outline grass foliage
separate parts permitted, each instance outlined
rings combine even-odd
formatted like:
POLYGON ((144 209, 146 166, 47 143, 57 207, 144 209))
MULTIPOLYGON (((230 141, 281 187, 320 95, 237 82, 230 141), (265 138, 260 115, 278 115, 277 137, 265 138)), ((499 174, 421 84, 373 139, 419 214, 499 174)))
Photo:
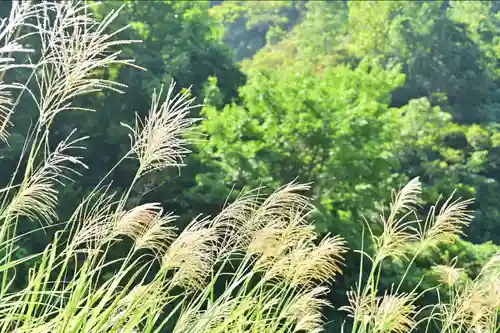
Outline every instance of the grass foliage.
MULTIPOLYGON (((326 297, 331 283, 341 271, 346 245, 340 236, 327 236, 319 240, 310 218, 314 208, 302 192, 309 189, 309 185, 291 183, 266 196, 261 189, 247 191, 212 218, 197 217, 182 232, 175 228, 176 216, 163 210, 159 203, 149 202, 127 209, 131 190, 147 173, 182 165, 194 120, 190 118, 193 101, 188 92, 174 94, 174 84, 154 94, 148 115, 131 125, 123 124, 130 132, 130 149, 123 157, 82 200, 68 221, 60 223, 57 216, 58 186, 73 180, 86 165, 78 154, 87 138, 78 136, 77 130, 56 145, 48 140, 54 120, 60 113, 88 110, 76 105, 76 97, 104 90, 123 91, 124 85, 96 77, 99 68, 115 65, 134 65, 131 59, 121 59, 119 46, 133 41, 118 40, 119 31, 107 31, 108 24, 120 14, 114 11, 100 21, 93 18, 88 4, 73 1, 32 3, 13 2, 12 13, 0 24, 0 74, 27 67, 31 74, 26 82, 0 82, 0 139, 6 142, 21 95, 30 98, 39 113, 26 138, 18 167, 0 193, 0 251, 0 332, 159 332, 168 325, 175 332, 321 332, 324 324, 323 309, 330 306, 326 297), (15 256, 21 236, 16 233, 18 223, 26 223, 27 219, 60 229, 43 252, 18 260, 15 256), (128 189, 118 193, 111 190, 110 177, 118 164, 129 158, 137 160, 137 170, 128 189), (27 285, 19 291, 12 288, 16 266, 33 262, 27 285), (110 249, 125 239, 131 240, 133 245, 120 259, 111 258, 110 249), (37 54, 28 64, 17 62, 19 53, 37 54), (24 46, 26 39, 37 39, 37 52, 24 46), (114 275, 108 279, 103 278, 102 269, 113 266, 114 275), (215 288, 222 282, 226 288, 215 288)), ((387 291, 380 291, 379 282, 383 273, 383 263, 389 260, 408 260, 409 268, 423 249, 456 239, 473 217, 466 207, 471 201, 448 199, 438 208, 432 206, 426 219, 418 219, 420 184, 415 178, 394 195, 386 216, 381 216, 382 232, 377 234, 366 224, 373 243, 360 251, 361 259, 359 281, 348 294, 349 304, 340 309, 349 319, 343 329, 355 332, 409 332, 414 330, 448 332, 497 332, 500 301, 500 253, 494 256, 475 279, 459 279, 461 272, 454 266, 435 266, 443 285, 449 292, 433 306, 418 307, 418 300, 425 293, 434 292, 440 296, 438 287, 423 291, 401 291, 401 284, 387 291)))

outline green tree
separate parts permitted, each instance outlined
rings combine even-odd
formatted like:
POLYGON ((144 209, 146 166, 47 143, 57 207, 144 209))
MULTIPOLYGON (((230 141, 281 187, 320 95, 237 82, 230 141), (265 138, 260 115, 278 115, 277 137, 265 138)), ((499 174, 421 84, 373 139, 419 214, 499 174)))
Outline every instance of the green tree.
POLYGON ((272 44, 277 42, 298 22, 304 9, 304 1, 292 0, 294 1, 225 1, 218 5, 211 8, 210 13, 220 24, 223 35, 223 40, 235 50, 235 59, 240 60, 253 56, 258 50, 265 46, 268 42, 272 44))
POLYGON ((357 58, 378 55, 386 64, 401 63, 407 78, 404 86, 393 92, 393 106, 402 106, 406 113, 402 122, 406 130, 404 150, 398 153, 401 158, 401 172, 414 176, 418 175, 433 188, 428 198, 431 203, 436 194, 449 191, 457 184, 462 195, 476 195, 477 220, 468 231, 472 241, 483 242, 498 234, 497 209, 490 195, 500 190, 497 174, 494 167, 496 153, 490 142, 497 131, 498 83, 498 16, 491 8, 491 3, 450 1, 445 7, 440 1, 408 2, 349 2, 349 27, 350 41, 346 49, 357 58), (446 120, 438 114, 449 114, 446 120))
POLYGON ((202 162, 212 163, 224 171, 220 176, 205 176, 228 184, 238 183, 254 187, 264 184, 280 185, 292 180, 298 175, 300 181, 314 181, 314 197, 322 209, 321 230, 335 232, 349 224, 359 224, 351 230, 359 237, 361 212, 376 208, 372 198, 384 198, 397 177, 393 172, 399 166, 392 150, 397 134, 396 110, 389 108, 391 92, 405 81, 398 67, 388 70, 382 69, 377 63, 365 60, 355 70, 341 65, 326 71, 321 78, 306 70, 302 72, 290 71, 252 73, 247 83, 240 91, 241 104, 226 105, 222 110, 208 106, 202 110, 206 119, 200 128, 209 135, 209 141, 200 147, 202 162))
POLYGON ((244 59, 241 64, 246 71, 259 70, 263 69, 270 70, 275 70, 279 68, 307 68, 316 73, 321 74, 325 69, 342 63, 347 54, 343 45, 346 37, 348 12, 346 3, 340 1, 307 1, 304 6, 303 18, 291 28, 284 38, 277 43, 269 43, 250 59, 244 59))
POLYGON ((367 2, 349 2, 349 27, 350 41, 347 49, 357 57, 381 55, 387 63, 396 62, 403 64, 407 79, 404 87, 394 93, 394 103, 400 106, 406 104, 412 98, 426 97, 435 102, 437 96, 447 96, 443 103, 456 120, 463 123, 472 123, 485 118, 481 107, 491 94, 494 87, 488 63, 488 58, 477 41, 470 37, 466 27, 453 19, 457 14, 452 15, 442 8, 441 1, 407 2, 367 2))

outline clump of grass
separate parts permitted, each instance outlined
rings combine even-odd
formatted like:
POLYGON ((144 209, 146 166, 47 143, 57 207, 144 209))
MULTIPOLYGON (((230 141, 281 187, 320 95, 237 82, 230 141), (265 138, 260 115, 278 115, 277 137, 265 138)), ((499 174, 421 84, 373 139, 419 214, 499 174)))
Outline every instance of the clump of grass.
POLYGON ((450 265, 436 265, 433 269, 439 276, 440 283, 449 290, 449 299, 442 298, 437 287, 417 292, 419 285, 409 292, 404 292, 400 290, 412 265, 420 254, 428 247, 438 248, 440 244, 453 242, 463 233, 462 229, 472 221, 472 212, 466 208, 473 200, 453 199, 453 195, 446 200, 436 214, 438 203, 430 208, 425 220, 419 219, 417 211, 420 202, 421 184, 416 177, 398 192, 393 194, 393 200, 390 206, 388 217, 380 216, 383 227, 382 233, 376 236, 368 224, 374 249, 372 255, 361 250, 361 269, 357 286, 348 293, 349 305, 341 308, 352 318, 352 332, 438 332, 444 333, 453 332, 483 332, 494 333, 500 330, 498 321, 499 315, 500 262, 498 253, 484 266, 480 274, 473 281, 467 278, 465 284, 459 283, 466 272, 456 267, 456 260, 450 265), (408 260, 407 269, 400 278, 400 282, 389 291, 380 294, 380 282, 383 275, 383 263, 387 260, 408 260), (438 304, 420 308, 416 305, 424 293, 436 292, 438 296, 438 304), (363 262, 367 259, 372 269, 367 273, 363 271, 363 262))
MULTIPOLYGON (((131 42, 117 39, 119 31, 104 33, 119 12, 112 12, 100 22, 91 17, 88 4, 72 2, 14 3, 11 15, 0 23, 0 73, 22 66, 32 70, 28 83, 0 83, 0 139, 7 140, 12 117, 19 103, 12 99, 12 88, 30 97, 39 115, 19 159, 24 161, 13 173, 10 183, 0 192, 0 246, 4 255, 0 264, 0 332, 159 332, 168 324, 176 333, 299 332, 321 332, 324 321, 322 310, 330 305, 326 298, 328 286, 341 271, 346 244, 340 236, 319 238, 309 217, 315 209, 302 193, 310 185, 290 183, 265 197, 260 189, 245 192, 214 217, 196 218, 181 232, 175 226, 176 216, 163 210, 159 203, 146 202, 125 210, 132 190, 149 172, 182 166, 189 142, 186 138, 195 120, 189 117, 194 101, 187 93, 176 94, 173 82, 164 97, 162 89, 153 95, 148 115, 125 127, 130 130, 130 149, 117 164, 128 158, 136 159, 139 164, 128 188, 121 192, 113 192, 108 180, 115 166, 79 204, 69 220, 42 253, 18 260, 12 259, 20 236, 16 232, 19 219, 26 217, 45 226, 57 224, 58 184, 71 181, 87 166, 77 154, 87 137, 78 137, 76 129, 50 151, 49 137, 54 119, 62 112, 85 110, 74 105, 75 97, 105 89, 122 90, 124 85, 94 77, 95 69, 115 64, 132 65, 132 60, 120 58, 119 46, 131 42), (41 55, 28 66, 16 64, 13 53, 32 51, 22 47, 23 38, 38 36, 41 55), (27 285, 20 291, 12 291, 12 271, 34 257, 37 261, 30 271, 27 285), (110 248, 128 238, 134 244, 120 259, 111 259, 110 248), (102 272, 111 264, 115 267, 112 279, 102 279, 102 272), (216 283, 224 283, 224 290, 216 289, 216 283)), ((435 325, 442 332, 497 332, 498 326, 500 255, 495 256, 476 279, 464 285, 456 285, 455 267, 436 267, 443 275, 442 280, 452 292, 449 300, 442 300, 421 318, 416 302, 420 296, 416 291, 400 292, 401 285, 380 295, 379 288, 383 262, 388 259, 410 259, 410 266, 424 248, 453 240, 471 220, 467 200, 446 201, 436 216, 434 206, 424 222, 415 217, 421 183, 415 179, 394 195, 388 218, 382 216, 383 230, 381 235, 372 234, 374 250, 371 255, 360 250, 363 260, 368 257, 372 267, 368 275, 361 271, 358 286, 348 294, 350 304, 344 308, 353 319, 352 332, 406 332, 435 325)))

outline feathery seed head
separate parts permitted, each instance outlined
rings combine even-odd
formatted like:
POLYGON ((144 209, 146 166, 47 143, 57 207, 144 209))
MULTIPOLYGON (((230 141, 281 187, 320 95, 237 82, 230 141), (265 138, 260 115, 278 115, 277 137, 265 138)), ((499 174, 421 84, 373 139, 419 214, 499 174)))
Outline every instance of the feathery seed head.
POLYGON ((500 310, 500 275, 495 276, 491 276, 484 280, 483 283, 485 287, 485 298, 484 302, 487 307, 493 310, 500 310))
POLYGON ((373 323, 373 332, 381 332, 407 333, 414 327, 416 323, 414 319, 416 306, 414 305, 415 295, 404 293, 396 295, 386 293, 383 297, 377 297, 373 317, 372 316, 373 323))
POLYGON ((437 216, 434 215, 436 205, 431 208, 424 224, 424 228, 419 231, 419 238, 423 244, 429 244, 435 246, 439 242, 453 242, 456 237, 463 234, 463 227, 468 226, 473 218, 471 211, 467 210, 467 208, 474 200, 462 200, 460 197, 452 202, 453 193, 443 204, 437 216))
POLYGON ((247 250, 248 254, 261 255, 261 260, 265 261, 276 258, 301 243, 313 241, 316 237, 314 226, 310 222, 306 221, 306 215, 310 212, 295 211, 291 209, 287 216, 285 210, 282 217, 277 216, 261 229, 255 232, 251 240, 247 250))
POLYGON ((9 16, 1 19, 0 20, 0 74, 10 69, 18 67, 33 67, 28 65, 22 65, 13 63, 15 59, 12 57, 12 53, 24 52, 33 52, 33 50, 25 48, 21 43, 31 33, 23 33, 22 28, 30 25, 30 20, 38 16, 42 8, 39 4, 33 4, 28 1, 12 1, 12 6, 9 16))
POLYGON ((314 333, 323 331, 323 316, 322 311, 324 307, 331 307, 331 304, 324 298, 328 292, 328 288, 319 286, 312 289, 301 292, 292 299, 283 312, 284 312, 284 317, 288 318, 295 323, 294 332, 305 332, 314 333))
POLYGON ((76 145, 81 141, 86 139, 86 137, 76 139, 71 141, 70 139, 74 131, 63 141, 60 142, 54 151, 48 154, 44 160, 33 172, 21 186, 18 192, 9 205, 8 212, 14 216, 25 216, 33 220, 39 220, 43 222, 49 223, 57 218, 56 205, 58 200, 57 196, 58 192, 56 188, 56 184, 63 184, 63 179, 72 180, 67 174, 73 173, 79 175, 74 167, 78 165, 86 168, 86 166, 79 157, 75 157, 68 154, 68 150, 79 149, 83 149, 83 147, 76 145))
POLYGON ((191 287, 202 289, 206 278, 209 274, 215 259, 218 236, 215 229, 205 226, 206 221, 202 220, 200 221, 194 220, 172 243, 166 252, 163 257, 162 264, 165 271, 176 270, 172 280, 174 284, 184 287, 188 290, 191 287))
POLYGON ((390 205, 390 215, 387 221, 389 224, 393 223, 395 219, 397 214, 403 212, 414 211, 420 202, 421 187, 421 183, 417 177, 408 182, 399 192, 392 191, 392 201, 390 205))
POLYGON ((117 234, 123 234, 128 236, 133 239, 139 236, 145 228, 149 225, 154 218, 162 213, 162 209, 160 203, 148 203, 133 208, 129 210, 122 213, 120 218, 117 221, 116 230, 117 234))
POLYGON ((377 251, 376 260, 380 261, 387 257, 391 257, 397 259, 406 255, 406 245, 413 242, 417 239, 414 225, 419 221, 407 218, 415 214, 415 210, 419 203, 419 196, 421 192, 421 184, 418 178, 414 178, 404 187, 397 193, 393 192, 393 198, 390 207, 390 213, 388 219, 381 215, 381 220, 383 224, 383 233, 378 237, 374 237, 376 247, 377 251), (404 213, 404 214, 398 218, 399 213, 404 213))
POLYGON ((255 270, 265 272, 264 279, 269 280, 277 278, 283 279, 295 286, 303 284, 310 285, 308 284, 322 283, 333 279, 337 274, 341 272, 339 265, 342 260, 342 256, 345 251, 345 242, 340 236, 334 237, 327 237, 322 240, 319 245, 315 245, 312 241, 303 241, 298 244, 282 255, 275 257, 262 257, 255 263, 255 270))
POLYGON ((346 251, 344 239, 338 236, 333 237, 326 237, 321 241, 319 245, 310 247, 303 252, 299 252, 302 258, 301 258, 296 262, 292 261, 292 268, 294 284, 309 283, 312 281, 320 281, 320 283, 328 281, 334 278, 338 274, 342 272, 339 265, 343 259, 343 255, 346 251))
POLYGON ((353 319, 359 323, 360 328, 363 328, 366 332, 373 319, 374 312, 373 309, 373 303, 371 295, 365 293, 361 293, 358 287, 356 291, 351 288, 346 294, 348 299, 349 305, 346 305, 339 308, 339 310, 347 312, 347 316, 353 319))
POLYGON ((313 208, 308 198, 298 193, 299 192, 308 190, 310 187, 306 184, 296 184, 292 182, 279 189, 266 198, 260 207, 256 211, 252 218, 245 223, 242 227, 243 228, 242 233, 252 235, 257 231, 265 227, 266 225, 275 223, 287 216, 294 216, 289 212, 302 212, 302 216, 306 216, 313 208))
POLYGON ((7 130, 12 124, 10 120, 12 112, 13 112, 12 108, 14 104, 13 104, 10 91, 6 90, 9 86, 0 81, 0 140, 6 142, 7 142, 8 133, 7 130))
POLYGON ((246 299, 235 298, 229 299, 222 302, 216 302, 212 304, 205 310, 198 310, 188 309, 182 312, 181 316, 177 322, 173 332, 176 333, 188 333, 217 332, 221 326, 227 327, 227 321, 233 321, 238 318, 231 318, 231 315, 238 307, 243 306, 243 308, 248 308, 255 303, 250 300, 249 303, 246 299))
POLYGON ((35 77, 41 93, 36 102, 40 113, 40 125, 49 125, 56 115, 61 112, 71 110, 92 110, 72 106, 72 101, 75 97, 92 92, 96 92, 106 89, 114 90, 119 92, 124 85, 109 80, 94 78, 96 69, 116 64, 130 65, 132 61, 117 59, 121 51, 112 51, 113 47, 134 42, 126 40, 115 40, 115 36, 126 28, 123 28, 109 34, 104 33, 105 28, 117 17, 117 11, 112 12, 101 21, 93 19, 88 5, 72 1, 50 3, 46 2, 41 3, 43 14, 38 17, 38 32, 40 36, 42 57, 39 63, 41 69, 39 73, 35 72, 35 77), (51 14, 55 14, 56 20, 50 20, 51 14))
POLYGON ((380 262, 387 257, 391 257, 395 259, 405 258, 408 250, 407 245, 414 242, 418 239, 413 230, 413 225, 415 221, 406 222, 402 220, 395 224, 391 225, 384 222, 384 228, 382 234, 379 236, 374 238, 377 251, 376 260, 380 262))
POLYGON ((316 236, 313 225, 305 219, 312 210, 308 199, 296 192, 308 189, 308 185, 303 185, 290 183, 276 191, 264 199, 260 189, 256 189, 243 194, 234 202, 229 205, 218 215, 212 221, 213 227, 222 231, 221 250, 217 257, 224 258, 228 255, 241 254, 257 255, 261 257, 261 261, 272 259, 304 239, 314 239, 316 236))
POLYGON ((432 268, 432 270, 438 274, 439 278, 439 282, 445 285, 450 286, 454 286, 460 278, 463 273, 464 275, 464 270, 462 269, 457 268, 453 265, 450 266, 446 265, 437 265, 432 268))
POLYGON ((415 295, 403 293, 398 295, 387 293, 382 297, 376 297, 373 302, 371 294, 361 294, 357 291, 350 290, 347 294, 349 301, 349 306, 342 307, 339 309, 349 313, 349 317, 356 318, 365 331, 380 333, 390 332, 399 333, 408 332, 414 327, 415 323, 414 319, 416 306, 414 305, 415 295))
POLYGON ((85 245, 85 249, 80 251, 95 253, 103 244, 112 239, 113 233, 113 224, 116 219, 116 216, 113 210, 114 204, 115 193, 108 193, 108 187, 98 189, 93 193, 82 203, 78 207, 69 221, 76 226, 76 230, 72 236, 67 249, 69 254, 76 251, 81 245, 85 245))
POLYGON ((483 267, 480 274, 480 277, 487 276, 496 276, 496 277, 500 276, 500 251, 497 251, 488 261, 483 267))
POLYGON ((121 214, 117 221, 115 232, 118 235, 122 234, 127 236, 134 240, 136 250, 144 248, 150 249, 159 254, 164 252, 168 246, 176 236, 175 232, 176 228, 168 225, 175 220, 175 216, 171 215, 164 215, 163 210, 159 203, 149 203, 141 205, 121 214))
POLYGON ((224 260, 229 256, 241 255, 248 249, 246 249, 249 236, 242 232, 242 226, 250 220, 259 206, 259 201, 261 197, 257 190, 245 192, 241 195, 233 202, 226 206, 212 221, 212 226, 222 235, 221 244, 219 248, 219 253, 217 254, 218 260, 224 260))
POLYGON ((165 101, 161 103, 162 91, 153 94, 151 107, 148 115, 143 122, 137 115, 136 120, 135 128, 122 124, 124 126, 130 129, 132 133, 132 151, 138 159, 140 164, 140 174, 143 175, 149 172, 162 169, 173 166, 178 167, 182 166, 183 157, 190 152, 185 146, 190 142, 185 136, 196 119, 188 118, 191 110, 198 106, 192 104, 195 98, 189 99, 189 92, 180 93, 174 96, 174 92, 175 84, 172 82, 168 90, 165 101))

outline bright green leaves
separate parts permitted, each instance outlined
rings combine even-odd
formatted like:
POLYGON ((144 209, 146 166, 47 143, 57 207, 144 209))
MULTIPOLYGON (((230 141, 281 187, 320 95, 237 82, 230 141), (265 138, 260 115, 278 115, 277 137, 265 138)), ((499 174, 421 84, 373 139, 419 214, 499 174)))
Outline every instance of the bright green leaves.
MULTIPOLYGON (((347 29, 347 7, 343 1, 305 1, 304 9, 300 11, 302 19, 295 24, 288 32, 285 37, 281 36, 279 41, 274 41, 267 44, 250 59, 243 59, 242 65, 246 72, 257 70, 273 70, 277 68, 288 70, 292 68, 303 71, 307 69, 316 73, 322 73, 325 69, 339 64, 344 55, 344 46, 347 29)), ((274 32, 270 29, 268 36, 274 32)))
POLYGON ((354 70, 344 66, 339 66, 325 72, 322 78, 305 71, 256 72, 251 75, 246 85, 240 89, 241 105, 227 105, 221 110, 208 106, 203 109, 203 115, 206 119, 201 126, 203 131, 209 135, 209 141, 200 145, 202 161, 215 161, 224 170, 224 180, 254 187, 264 184, 280 185, 297 177, 302 181, 313 181, 316 200, 324 210, 326 229, 331 231, 341 227, 333 221, 351 217, 360 219, 360 213, 374 207, 372 197, 385 197, 392 180, 391 169, 397 166, 392 144, 397 138, 398 133, 395 129, 399 127, 396 110, 389 108, 391 91, 403 84, 404 77, 397 67, 386 71, 376 63, 367 59, 354 70))

